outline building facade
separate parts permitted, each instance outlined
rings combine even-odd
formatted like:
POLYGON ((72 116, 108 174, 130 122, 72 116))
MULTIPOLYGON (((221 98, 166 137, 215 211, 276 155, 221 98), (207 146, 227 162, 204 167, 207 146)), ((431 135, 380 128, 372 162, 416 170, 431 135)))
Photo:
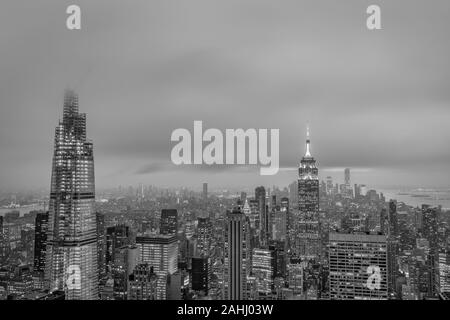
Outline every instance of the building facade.
POLYGON ((161 216, 160 233, 166 235, 176 235, 178 230, 178 214, 176 209, 162 209, 161 214, 161 216))
POLYGON ((244 294, 246 278, 246 273, 244 268, 246 251, 244 234, 245 228, 246 218, 239 208, 235 208, 232 212, 228 212, 228 239, 227 243, 228 247, 227 262, 227 288, 228 294, 227 296, 228 300, 240 300, 244 299, 244 294))
POLYGON ((40 273, 45 271, 46 248, 47 244, 48 219, 49 214, 48 212, 38 212, 36 215, 35 224, 35 228, 34 251, 34 271, 40 273))
POLYGON ((153 271, 157 276, 157 300, 167 300, 167 283, 170 276, 177 272, 178 266, 178 241, 176 235, 148 234, 144 234, 136 237, 136 245, 139 250, 139 261, 142 263, 146 263, 151 267, 153 267, 153 271))
POLYGON ((329 277, 330 299, 335 300, 353 300, 388 299, 388 270, 387 240, 385 235, 330 233, 329 238, 329 277))

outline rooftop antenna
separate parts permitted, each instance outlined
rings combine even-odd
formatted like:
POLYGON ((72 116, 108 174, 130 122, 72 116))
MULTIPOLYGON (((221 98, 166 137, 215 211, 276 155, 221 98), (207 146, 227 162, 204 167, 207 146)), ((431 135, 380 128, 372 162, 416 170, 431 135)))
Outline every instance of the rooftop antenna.
POLYGON ((306 146, 306 150, 305 157, 311 157, 310 146, 310 129, 309 122, 307 122, 307 135, 306 146))

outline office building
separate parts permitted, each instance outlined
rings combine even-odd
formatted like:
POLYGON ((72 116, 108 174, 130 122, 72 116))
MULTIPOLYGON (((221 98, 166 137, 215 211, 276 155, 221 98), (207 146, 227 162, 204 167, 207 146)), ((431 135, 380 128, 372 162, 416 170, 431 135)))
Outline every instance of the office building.
POLYGON ((258 205, 259 219, 259 235, 260 239, 259 240, 261 245, 266 245, 268 240, 269 234, 269 227, 270 223, 268 215, 268 211, 266 207, 266 191, 264 187, 260 186, 255 189, 255 199, 258 205))
POLYGON ((387 243, 386 235, 330 233, 329 238, 329 277, 330 299, 335 300, 353 300, 376 299, 388 299, 388 287, 387 270, 388 266, 387 243))
POLYGON ((301 160, 298 171, 299 175, 298 182, 298 203, 299 209, 294 219, 294 238, 291 244, 294 255, 304 259, 319 259, 321 252, 321 247, 319 227, 319 186, 318 169, 316 161, 311 153, 310 145, 309 128, 307 134, 306 147, 306 151, 304 156, 301 160))
POLYGON ((106 272, 106 234, 105 219, 104 214, 98 213, 97 211, 96 215, 97 235, 97 245, 98 249, 97 250, 98 264, 99 278, 101 278, 106 272))
POLYGON ((202 197, 205 202, 208 198, 208 183, 203 183, 203 190, 202 197))
POLYGON ((211 259, 206 256, 199 257, 192 257, 192 290, 197 291, 201 291, 205 294, 203 295, 207 295, 210 288, 211 282, 211 276, 212 272, 211 267, 211 259))
POLYGON ((48 221, 49 212, 38 212, 35 219, 34 254, 34 271, 42 274, 45 270, 46 249, 47 243, 48 221))
POLYGON ((178 217, 177 210, 175 209, 163 209, 161 212, 161 216, 160 233, 164 235, 176 235, 178 230, 178 217))
POLYGON ((118 248, 121 248, 130 244, 131 237, 130 233, 129 226, 122 224, 113 226, 106 228, 106 245, 105 264, 109 270, 111 268, 111 264, 115 261, 115 255, 118 248))
POLYGON ((205 255, 209 256, 212 242, 213 231, 212 224, 209 218, 198 218, 197 233, 197 244, 198 254, 201 255, 205 255))
POLYGON ((227 213, 228 221, 228 252, 227 256, 228 260, 227 270, 228 290, 228 300, 240 300, 244 299, 244 292, 246 277, 246 272, 244 271, 245 247, 244 242, 245 244, 244 234, 246 219, 245 215, 241 211, 239 207, 227 213))
POLYGON ((157 275, 153 271, 153 267, 149 266, 147 263, 143 263, 136 266, 133 271, 129 277, 128 296, 128 300, 157 300, 157 275))
POLYGON ((177 272, 178 266, 178 243, 176 235, 150 234, 144 234, 136 236, 136 245, 139 249, 140 261, 142 263, 146 263, 153 268, 154 273, 157 275, 157 300, 163 300, 167 299, 167 284, 169 276, 177 272))
POLYGON ((270 298, 272 293, 273 287, 273 281, 275 272, 274 268, 275 264, 275 258, 274 251, 269 249, 254 248, 252 258, 252 274, 256 279, 256 290, 258 294, 259 299, 265 299, 270 298))
POLYGON ((61 290, 65 291, 65 300, 91 300, 98 299, 98 279, 97 234, 96 218, 94 209, 95 199, 94 168, 93 143, 87 139, 86 130, 86 114, 78 112, 78 97, 72 90, 65 93, 63 117, 55 131, 54 148, 51 182, 45 272, 50 291, 61 290))

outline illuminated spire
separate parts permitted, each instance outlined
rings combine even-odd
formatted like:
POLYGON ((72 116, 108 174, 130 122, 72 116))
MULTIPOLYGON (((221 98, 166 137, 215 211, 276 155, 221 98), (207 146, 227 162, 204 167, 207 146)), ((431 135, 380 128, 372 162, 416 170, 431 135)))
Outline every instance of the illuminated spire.
POLYGON ((307 135, 306 146, 306 150, 305 157, 312 157, 310 150, 310 131, 309 124, 307 124, 307 135))

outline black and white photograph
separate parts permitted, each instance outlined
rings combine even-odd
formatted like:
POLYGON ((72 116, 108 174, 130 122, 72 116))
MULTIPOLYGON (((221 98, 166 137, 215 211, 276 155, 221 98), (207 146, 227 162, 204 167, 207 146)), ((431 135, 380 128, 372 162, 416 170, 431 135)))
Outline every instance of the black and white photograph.
MULTIPOLYGON (((168 300, 166 316, 185 318, 275 317, 284 307, 293 312, 310 304, 347 300, 450 300, 450 0, 186 0, 1 0, 0 5, 0 301, 0 309, 11 300, 98 300, 168 300)), ((146 301, 147 310, 160 302, 146 301)))

